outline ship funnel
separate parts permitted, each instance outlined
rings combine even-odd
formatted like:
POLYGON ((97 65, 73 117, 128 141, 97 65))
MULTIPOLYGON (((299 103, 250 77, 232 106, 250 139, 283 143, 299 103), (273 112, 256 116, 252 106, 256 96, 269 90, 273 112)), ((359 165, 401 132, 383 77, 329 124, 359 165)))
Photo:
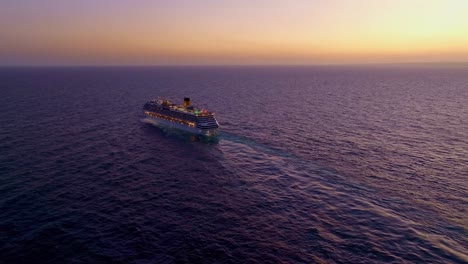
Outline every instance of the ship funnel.
POLYGON ((190 98, 186 97, 184 99, 184 106, 187 107, 190 105, 190 98))

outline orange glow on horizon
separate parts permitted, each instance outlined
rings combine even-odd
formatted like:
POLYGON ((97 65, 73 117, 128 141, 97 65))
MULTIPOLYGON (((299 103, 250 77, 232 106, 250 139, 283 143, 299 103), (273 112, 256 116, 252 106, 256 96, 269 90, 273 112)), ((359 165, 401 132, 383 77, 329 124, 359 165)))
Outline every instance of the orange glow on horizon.
POLYGON ((51 6, 46 4, 26 7, 15 5, 2 9, 0 3, 0 18, 0 30, 3 39, 0 45, 0 64, 204 64, 308 64, 341 63, 406 62, 442 61, 468 61, 468 2, 456 0, 444 1, 369 1, 297 1, 288 3, 281 1, 242 1, 227 3, 207 0, 203 1, 175 1, 169 4, 158 1, 144 1, 136 3, 131 1, 115 1, 112 6, 85 1, 75 6, 70 6, 49 0, 51 6), (35 12, 42 8, 42 12, 35 12))

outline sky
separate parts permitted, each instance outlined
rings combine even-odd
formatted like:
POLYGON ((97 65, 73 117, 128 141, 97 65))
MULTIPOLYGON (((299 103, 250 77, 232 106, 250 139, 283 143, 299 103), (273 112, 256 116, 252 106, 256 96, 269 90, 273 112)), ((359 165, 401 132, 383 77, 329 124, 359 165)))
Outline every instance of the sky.
POLYGON ((78 1, 56 0, 1 0, 0 5, 0 65, 240 65, 301 64, 394 63, 421 62, 468 62, 468 0, 243 0, 230 1, 212 0, 84 0, 78 1))

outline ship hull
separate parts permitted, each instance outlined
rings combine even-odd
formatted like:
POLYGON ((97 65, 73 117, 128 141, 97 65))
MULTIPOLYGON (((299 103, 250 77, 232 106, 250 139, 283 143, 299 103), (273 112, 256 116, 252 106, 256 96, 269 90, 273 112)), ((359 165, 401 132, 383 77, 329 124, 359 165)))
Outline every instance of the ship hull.
POLYGON ((188 132, 194 134, 206 136, 216 136, 218 131, 218 129, 217 128, 213 129, 201 129, 194 127, 190 127, 186 125, 181 124, 167 120, 162 119, 155 117, 146 115, 146 120, 150 122, 152 124, 161 127, 166 127, 180 130, 188 132))

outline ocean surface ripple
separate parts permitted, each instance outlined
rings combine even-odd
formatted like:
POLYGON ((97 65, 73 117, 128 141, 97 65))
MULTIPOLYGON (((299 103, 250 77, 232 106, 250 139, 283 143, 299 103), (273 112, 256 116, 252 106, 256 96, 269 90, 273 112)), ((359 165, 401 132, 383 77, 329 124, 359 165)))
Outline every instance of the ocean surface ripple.
POLYGON ((356 66, 319 66, 313 67, 176 67, 0 68, 0 263, 450 263, 468 263, 468 68, 464 67, 356 66), (218 140, 208 140, 169 129, 161 129, 145 122, 141 108, 146 100, 161 95, 180 100, 189 95, 193 102, 215 111, 222 128, 218 140))

